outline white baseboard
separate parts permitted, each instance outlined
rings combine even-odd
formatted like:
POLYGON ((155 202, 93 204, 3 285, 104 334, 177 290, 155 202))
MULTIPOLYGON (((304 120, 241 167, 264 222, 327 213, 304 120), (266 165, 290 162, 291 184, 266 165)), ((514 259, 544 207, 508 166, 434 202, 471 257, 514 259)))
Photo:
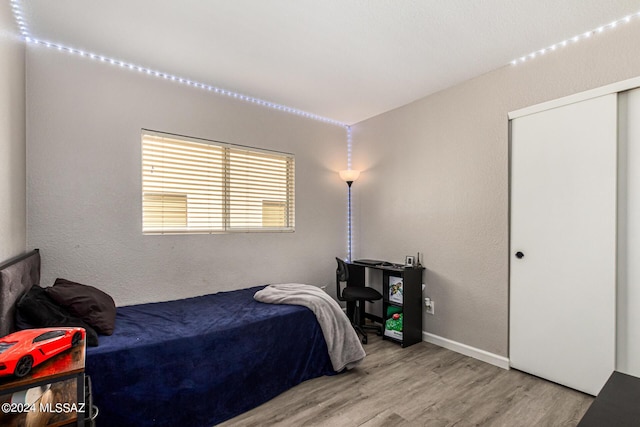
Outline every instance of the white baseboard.
POLYGON ((429 333, 423 331, 423 341, 425 341, 459 353, 482 361, 494 365, 503 369, 509 370, 509 359, 503 356, 498 355, 448 339, 429 333))

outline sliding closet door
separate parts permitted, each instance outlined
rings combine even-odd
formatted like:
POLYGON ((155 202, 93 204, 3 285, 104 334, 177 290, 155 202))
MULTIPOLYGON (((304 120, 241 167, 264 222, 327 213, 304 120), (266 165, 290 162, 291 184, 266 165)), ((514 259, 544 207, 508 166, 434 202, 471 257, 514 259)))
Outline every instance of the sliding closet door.
POLYGON ((619 197, 618 210, 618 288, 617 359, 616 370, 627 374, 640 377, 640 262, 640 192, 640 89, 619 93, 619 134, 618 193, 619 197))
POLYGON ((617 122, 617 99, 612 94, 514 119, 511 124, 511 206, 510 281, 510 362, 513 367, 593 395, 598 393, 615 367, 616 200, 617 122))

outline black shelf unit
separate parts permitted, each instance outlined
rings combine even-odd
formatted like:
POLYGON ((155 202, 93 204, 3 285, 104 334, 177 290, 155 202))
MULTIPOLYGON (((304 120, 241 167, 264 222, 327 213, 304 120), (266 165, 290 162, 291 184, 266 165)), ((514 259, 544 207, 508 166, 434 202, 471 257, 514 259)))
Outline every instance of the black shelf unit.
POLYGON ((354 283, 364 283, 365 273, 366 268, 381 270, 383 274, 382 285, 382 311, 383 339, 398 342, 403 348, 422 341, 422 277, 425 269, 421 267, 406 268, 398 265, 379 265, 361 264, 356 261, 349 264, 350 279, 353 279, 354 283), (387 318, 387 310, 389 306, 401 307, 403 315, 403 329, 401 338, 389 336, 383 332, 387 318), (403 298, 401 303, 390 300, 389 295, 390 282, 391 278, 402 278, 403 298))
POLYGON ((387 319, 387 311, 388 307, 393 306, 401 308, 403 317, 403 324, 402 337, 398 338, 388 335, 385 330, 383 334, 383 339, 391 340, 400 343, 403 348, 422 341, 422 273, 425 268, 406 268, 402 269, 387 269, 383 270, 383 316, 385 323, 387 319), (402 280, 402 302, 394 301, 390 299, 390 290, 392 282, 396 282, 402 280))

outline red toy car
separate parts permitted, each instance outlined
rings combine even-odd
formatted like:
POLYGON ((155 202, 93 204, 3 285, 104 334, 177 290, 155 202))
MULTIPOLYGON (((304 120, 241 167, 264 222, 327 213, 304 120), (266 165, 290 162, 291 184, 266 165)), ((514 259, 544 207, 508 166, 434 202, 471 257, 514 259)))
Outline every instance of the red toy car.
POLYGON ((85 337, 85 329, 77 327, 26 329, 0 338, 0 376, 13 375, 20 378, 26 376, 32 368, 42 363, 52 357, 70 348, 77 346, 85 337))

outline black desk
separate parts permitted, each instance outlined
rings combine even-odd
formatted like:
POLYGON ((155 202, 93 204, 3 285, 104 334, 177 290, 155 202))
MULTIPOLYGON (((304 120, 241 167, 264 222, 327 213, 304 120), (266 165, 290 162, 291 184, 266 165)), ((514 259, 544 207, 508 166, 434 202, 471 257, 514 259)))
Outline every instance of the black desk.
POLYGON ((614 372, 591 405, 578 425, 578 427, 606 427, 610 426, 623 427, 635 427, 640 426, 640 378, 635 377, 618 372, 614 372))
MULTIPOLYGON (((390 306, 401 308, 403 315, 403 330, 401 336, 384 333, 383 338, 397 342, 405 347, 422 341, 422 283, 423 267, 406 268, 399 265, 388 263, 375 265, 353 262, 347 264, 349 271, 349 279, 348 284, 352 286, 365 283, 365 273, 367 268, 382 271, 383 275, 382 284, 383 305, 380 319, 383 324, 383 331, 385 325, 387 310, 390 306), (390 283, 397 284, 400 280, 402 284, 402 302, 390 297, 390 283)), ((365 316, 363 304, 360 315, 365 316)))

